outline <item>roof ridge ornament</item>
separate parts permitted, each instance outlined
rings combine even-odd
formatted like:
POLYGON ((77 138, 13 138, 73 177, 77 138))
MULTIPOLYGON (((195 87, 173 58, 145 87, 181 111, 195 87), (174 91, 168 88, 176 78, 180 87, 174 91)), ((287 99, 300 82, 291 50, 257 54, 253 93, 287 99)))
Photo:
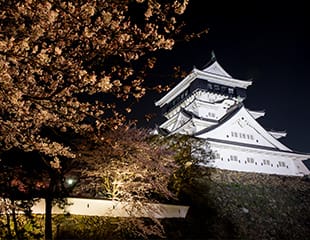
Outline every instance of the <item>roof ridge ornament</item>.
POLYGON ((214 51, 213 49, 211 52, 211 58, 207 63, 202 66, 202 69, 208 68, 211 64, 217 61, 216 58, 214 51))
POLYGON ((211 61, 214 62, 216 61, 216 56, 214 50, 212 50, 211 53, 211 61))

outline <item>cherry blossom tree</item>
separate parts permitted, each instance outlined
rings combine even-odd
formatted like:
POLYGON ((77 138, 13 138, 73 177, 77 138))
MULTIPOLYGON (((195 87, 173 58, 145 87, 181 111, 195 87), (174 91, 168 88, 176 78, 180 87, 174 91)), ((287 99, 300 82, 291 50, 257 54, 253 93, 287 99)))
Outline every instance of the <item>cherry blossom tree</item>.
POLYGON ((130 103, 141 98, 145 93, 144 79, 148 69, 153 68, 156 59, 152 57, 152 53, 161 49, 170 50, 174 45, 174 39, 180 32, 178 16, 185 11, 188 0, 163 1, 153 0, 122 1, 118 0, 86 0, 74 1, 52 0, 16 0, 8 1, 0 0, 0 7, 0 153, 16 150, 24 152, 35 152, 40 158, 48 177, 46 201, 46 239, 51 239, 51 208, 55 190, 61 177, 62 169, 68 159, 77 158, 75 153, 67 142, 67 136, 86 136, 93 141, 106 141, 103 134, 109 129, 116 129, 124 124, 126 112, 131 112, 130 103))
POLYGON ((173 14, 182 14, 188 1, 161 4, 156 1, 100 1, 51 1, 41 0, 37 1, 27 0, 23 1, 1 1, 0 53, 1 81, 0 95, 1 113, 1 149, 9 149, 14 147, 28 151, 37 151, 53 158, 48 164, 55 168, 59 167, 59 157, 64 156, 71 158, 75 156, 68 147, 41 134, 43 128, 53 129, 62 132, 73 131, 82 135, 92 134, 100 138, 101 133, 108 127, 115 128, 123 124, 125 118, 116 106, 115 98, 123 100, 141 98, 145 93, 143 81, 147 67, 151 68, 155 60, 148 54, 159 49, 171 49, 174 43, 173 34, 176 30, 176 19, 173 14), (138 19, 139 13, 144 18, 138 19))
POLYGON ((145 209, 145 204, 172 201, 177 200, 179 193, 184 182, 188 183, 197 172, 195 171, 196 163, 210 159, 212 156, 205 141, 188 136, 182 135, 163 136, 151 134, 146 130, 123 126, 115 130, 106 131, 105 138, 108 140, 95 143, 86 142, 81 139, 75 142, 78 150, 77 154, 83 167, 79 172, 79 182, 74 189, 72 194, 77 196, 103 198, 119 202, 125 201, 128 205, 127 211, 138 213, 142 211, 143 215, 147 214, 148 218, 145 223, 145 219, 133 218, 127 219, 118 223, 118 229, 128 228, 133 230, 132 234, 145 238, 152 236, 165 237, 164 228, 159 220, 154 217, 162 210, 148 205, 150 209, 145 209))

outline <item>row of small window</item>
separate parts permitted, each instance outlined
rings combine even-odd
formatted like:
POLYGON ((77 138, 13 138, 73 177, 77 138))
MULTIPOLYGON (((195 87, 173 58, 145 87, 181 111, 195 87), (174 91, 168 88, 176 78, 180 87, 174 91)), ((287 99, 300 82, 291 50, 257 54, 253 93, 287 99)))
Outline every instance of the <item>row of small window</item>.
MULTIPOLYGON (((257 162, 254 161, 254 158, 248 157, 247 158, 245 163, 255 164, 254 163, 257 165, 257 162)), ((263 159, 263 163, 262 161, 261 165, 265 165, 272 166, 273 168, 273 163, 272 165, 270 161, 271 160, 263 159)), ((230 156, 229 160, 232 161, 237 161, 241 162, 240 161, 236 155, 230 155, 230 156)), ((282 161, 278 161, 277 167, 289 167, 285 164, 286 163, 282 161)), ((222 159, 223 161, 223 158, 222 159)))
MULTIPOLYGON (((248 163, 252 163, 253 165, 254 161, 254 158, 247 157, 246 163, 247 162, 248 163)), ((263 159, 263 165, 270 165, 270 160, 263 159)))
POLYGON ((234 90, 235 89, 224 86, 222 86, 215 84, 208 83, 208 88, 209 90, 213 90, 217 92, 226 93, 230 94, 228 95, 232 95, 234 94, 234 90))
POLYGON ((189 89, 187 89, 182 93, 180 95, 180 99, 182 99, 186 97, 187 97, 187 96, 189 93, 189 89))
POLYGON ((231 132, 231 136, 234 137, 238 138, 238 137, 240 138, 254 140, 254 139, 253 135, 249 134, 235 132, 231 132))

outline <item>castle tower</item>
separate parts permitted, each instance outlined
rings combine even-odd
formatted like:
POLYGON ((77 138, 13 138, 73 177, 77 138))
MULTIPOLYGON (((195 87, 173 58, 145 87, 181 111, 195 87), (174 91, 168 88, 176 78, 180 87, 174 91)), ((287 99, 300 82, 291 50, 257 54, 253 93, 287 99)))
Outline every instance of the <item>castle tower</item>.
POLYGON ((159 100, 154 104, 162 109, 167 120, 159 126, 159 130, 169 135, 177 133, 190 135, 206 140, 215 154, 215 158, 210 162, 206 162, 205 165, 222 169, 250 172, 255 172, 272 174, 301 176, 310 174, 309 169, 304 165, 303 161, 310 158, 310 154, 302 154, 293 151, 281 143, 278 139, 286 136, 286 132, 267 131, 255 120, 265 115, 264 111, 252 111, 244 107, 243 101, 246 97, 246 89, 253 83, 249 81, 234 78, 224 70, 213 56, 207 67, 202 70, 194 68, 191 73, 159 100))

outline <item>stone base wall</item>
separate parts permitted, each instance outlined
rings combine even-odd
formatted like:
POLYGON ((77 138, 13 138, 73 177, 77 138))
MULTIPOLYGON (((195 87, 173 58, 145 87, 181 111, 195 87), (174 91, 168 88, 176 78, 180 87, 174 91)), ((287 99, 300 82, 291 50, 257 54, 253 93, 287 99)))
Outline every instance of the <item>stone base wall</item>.
POLYGON ((200 168, 197 171, 197 175, 186 188, 184 195, 185 201, 191 202, 191 208, 188 217, 188 223, 191 230, 184 234, 186 236, 200 238, 204 236, 208 239, 282 239, 308 239, 310 232, 310 179, 305 177, 293 177, 253 173, 246 173, 216 169, 200 168))

